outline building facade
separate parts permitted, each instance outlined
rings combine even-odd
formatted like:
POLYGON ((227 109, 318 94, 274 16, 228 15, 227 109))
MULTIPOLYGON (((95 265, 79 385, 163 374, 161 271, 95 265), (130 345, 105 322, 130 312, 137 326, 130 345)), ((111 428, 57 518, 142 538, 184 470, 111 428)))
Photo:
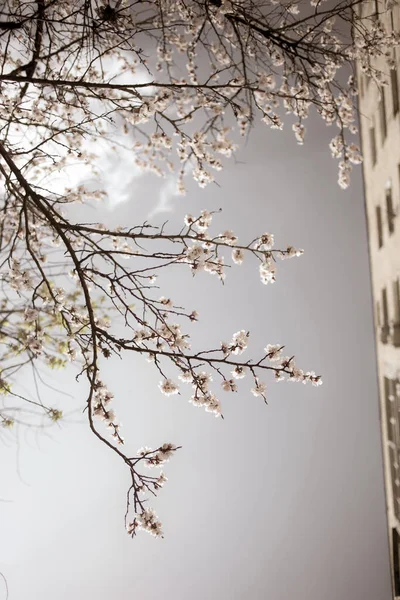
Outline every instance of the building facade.
MULTIPOLYGON (((375 66, 386 72, 388 85, 380 88, 374 80, 357 69, 359 96, 359 107, 360 129, 364 161, 363 165, 366 213, 368 226, 370 261, 374 307, 375 333, 379 383, 381 424, 390 554, 394 598, 400 598, 400 299, 400 87, 400 48, 390 49, 397 68, 390 70, 378 61, 375 66)), ((381 19, 387 28, 400 32, 400 5, 387 10, 384 0, 367 0, 361 6, 361 10, 375 19, 381 19)))

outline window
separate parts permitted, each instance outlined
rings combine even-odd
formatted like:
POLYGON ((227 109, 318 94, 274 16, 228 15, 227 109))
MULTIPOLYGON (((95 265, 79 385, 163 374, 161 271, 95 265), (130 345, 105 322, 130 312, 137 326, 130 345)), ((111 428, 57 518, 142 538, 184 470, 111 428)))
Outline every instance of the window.
POLYGON ((383 325, 385 326, 389 324, 389 313, 388 309, 387 292, 386 288, 383 288, 382 293, 382 299, 383 319, 383 325))
POLYGON ((389 234, 393 234, 394 230, 395 218, 395 214, 393 208, 392 190, 390 186, 386 191, 386 206, 387 218, 389 234))
POLYGON ((393 282, 393 287, 394 309, 394 317, 395 323, 399 324, 400 322, 400 280, 398 277, 397 280, 393 282))
POLYGON ((400 424, 399 415, 399 402, 400 396, 396 396, 396 380, 386 377, 383 378, 384 388, 384 396, 386 413, 387 435, 388 449, 393 506, 396 517, 400 520, 400 459, 399 455, 400 447, 400 439, 399 428, 400 424))
POLYGON ((396 517, 399 519, 400 513, 400 506, 399 502, 400 496, 400 485, 399 460, 398 451, 393 448, 394 447, 389 446, 389 456, 391 477, 393 506, 396 517))
POLYGON ((381 248, 383 244, 383 238, 382 217, 381 208, 378 204, 378 206, 376 206, 376 217, 377 223, 378 243, 378 248, 381 248))
POLYGON ((399 549, 399 535, 396 529, 392 528, 392 546, 393 566, 394 588, 394 592, 395 596, 400 596, 400 572, 399 549))
POLYGON ((396 69, 391 69, 390 73, 391 85, 392 101, 393 115, 396 115, 399 111, 399 97, 398 82, 397 69, 395 68, 396 69))
POLYGON ((388 341, 390 328, 389 327, 389 314, 388 303, 387 292, 386 288, 382 288, 382 313, 383 321, 381 329, 381 342, 385 345, 388 341))
POLYGON ((379 105, 380 126, 381 130, 381 134, 382 144, 385 140, 387 135, 387 121, 386 112, 385 97, 385 93, 384 88, 381 88, 381 95, 379 105))
MULTIPOLYGON (((386 410, 387 432, 388 440, 394 444, 396 444, 396 408, 392 391, 392 380, 387 377, 384 377, 384 384, 385 404, 386 410)), ((391 459, 391 465, 393 462, 391 459)))
POLYGON ((372 166, 376 164, 377 155, 376 148, 375 127, 371 127, 370 130, 370 142, 371 158, 372 166))
POLYGON ((393 483, 398 489, 397 494, 400 498, 400 465, 398 464, 399 456, 398 456, 400 448, 400 424, 399 403, 400 397, 396 395, 396 380, 384 376, 384 391, 386 411, 387 431, 388 439, 396 448, 396 452, 393 463, 398 473, 399 480, 396 482, 397 477, 393 479, 393 483))
POLYGON ((400 280, 398 277, 397 280, 393 282, 393 291, 394 313, 394 320, 391 338, 391 342, 395 348, 400 348, 400 280))

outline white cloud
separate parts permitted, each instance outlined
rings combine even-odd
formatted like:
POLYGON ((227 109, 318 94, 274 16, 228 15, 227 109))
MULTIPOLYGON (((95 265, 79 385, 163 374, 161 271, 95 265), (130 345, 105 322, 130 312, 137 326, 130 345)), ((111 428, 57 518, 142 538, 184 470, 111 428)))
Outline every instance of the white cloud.
POLYGON ((177 178, 171 175, 166 180, 160 191, 159 199, 156 205, 149 213, 148 218, 152 218, 156 215, 163 213, 169 213, 174 211, 174 205, 172 199, 178 196, 177 187, 177 178))

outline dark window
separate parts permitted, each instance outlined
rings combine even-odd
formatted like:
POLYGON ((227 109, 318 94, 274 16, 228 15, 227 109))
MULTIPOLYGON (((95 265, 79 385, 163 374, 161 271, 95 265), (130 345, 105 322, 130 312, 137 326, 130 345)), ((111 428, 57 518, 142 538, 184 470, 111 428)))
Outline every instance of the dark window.
MULTIPOLYGON (((393 282, 393 290, 394 312, 394 319, 392 333, 391 338, 391 342, 395 348, 400 348, 400 280, 398 277, 397 280, 393 282)), ((400 389, 398 395, 400 401, 400 389)))
POLYGON ((392 542, 393 564, 394 588, 394 592, 395 596, 400 596, 400 572, 399 549, 399 535, 396 529, 392 529, 392 542))
POLYGON ((388 307, 387 292, 386 288, 383 288, 382 293, 382 299, 383 319, 383 325, 385 326, 389 324, 389 314, 388 307))
POLYGON ((395 68, 396 69, 391 69, 390 74, 391 83, 392 103, 393 111, 393 115, 397 114, 399 110, 399 95, 398 82, 397 69, 395 68))
POLYGON ((393 208, 392 190, 393 189, 389 188, 386 191, 386 205, 387 219, 389 232, 391 235, 394 231, 395 225, 394 227, 395 221, 395 214, 393 208))
POLYGON ((382 293, 382 317, 383 322, 381 328, 381 341, 384 345, 388 342, 390 329, 389 324, 389 315, 388 304, 387 293, 386 288, 383 288, 382 293))
POLYGON ((396 517, 399 518, 400 508, 399 500, 400 498, 400 479, 398 457, 398 452, 391 446, 389 446, 389 454, 390 468, 392 488, 392 494, 393 506, 396 517))
POLYGON ((386 114, 385 95, 384 88, 381 88, 381 95, 379 105, 380 125, 381 129, 381 133, 382 143, 385 141, 387 134, 387 119, 386 114))
POLYGON ((397 280, 393 282, 393 291, 394 305, 395 323, 398 324, 400 323, 400 280, 398 277, 397 280))
MULTIPOLYGON (((396 444, 396 410, 394 400, 392 393, 392 381, 388 378, 384 376, 384 389, 386 410, 387 428, 388 436, 388 440, 395 444, 396 444)), ((391 464, 393 462, 391 458, 391 464)))
POLYGON ((377 155, 376 148, 375 129, 376 128, 372 127, 370 129, 370 141, 371 157, 372 165, 376 164, 377 155))
POLYGON ((378 247, 381 248, 383 244, 383 235, 382 220, 382 216, 381 207, 378 205, 376 208, 377 229, 378 237, 378 247))

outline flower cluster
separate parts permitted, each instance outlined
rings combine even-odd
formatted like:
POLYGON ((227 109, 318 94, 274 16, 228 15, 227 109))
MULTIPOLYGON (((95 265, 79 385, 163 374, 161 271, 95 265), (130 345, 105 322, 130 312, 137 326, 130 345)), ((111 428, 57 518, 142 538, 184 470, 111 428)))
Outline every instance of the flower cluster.
POLYGON ((193 244, 186 247, 182 256, 178 260, 189 264, 193 274, 203 271, 213 274, 217 274, 223 282, 225 278, 225 257, 221 255, 222 251, 228 247, 234 246, 231 252, 231 259, 234 264, 239 265, 243 263, 246 251, 260 259, 259 270, 261 281, 265 284, 274 282, 277 268, 276 263, 277 258, 282 260, 302 255, 303 251, 290 246, 285 250, 274 250, 274 235, 266 232, 252 243, 245 246, 239 244, 238 236, 231 230, 226 230, 213 238, 209 233, 213 213, 203 210, 197 218, 190 214, 186 216, 184 221, 187 228, 187 237, 193 244))
POLYGON ((137 456, 131 459, 126 459, 130 466, 132 478, 132 484, 128 492, 128 503, 126 517, 126 527, 129 535, 134 536, 139 528, 157 537, 162 537, 162 525, 151 508, 146 508, 144 505, 145 499, 142 497, 143 493, 149 492, 155 495, 164 485, 167 480, 165 473, 161 471, 158 476, 151 476, 140 474, 137 470, 137 465, 141 463, 150 468, 159 467, 167 462, 178 447, 170 443, 165 443, 155 451, 148 447, 141 448, 137 452, 137 456), (132 498, 134 507, 134 517, 133 521, 129 521, 129 510, 132 498))
POLYGON ((247 332, 244 330, 240 330, 234 334, 231 342, 229 343, 222 342, 221 347, 222 351, 226 356, 230 354, 238 355, 243 353, 246 349, 248 345, 249 332, 247 332))
POLYGON ((111 430, 111 437, 119 444, 124 444, 124 440, 120 433, 120 425, 116 421, 116 416, 114 410, 109 407, 114 397, 114 396, 108 389, 103 382, 97 379, 93 385, 93 399, 91 404, 92 406, 93 416, 97 417, 106 423, 107 427, 111 430))
POLYGON ((159 387, 162 393, 167 396, 174 395, 179 393, 179 389, 177 385, 170 379, 165 379, 159 383, 159 387))
MULTIPOLYGON (((138 457, 144 458, 145 465, 149 467, 157 467, 162 465, 167 462, 176 450, 177 448, 176 446, 170 443, 164 443, 161 447, 154 451, 150 448, 146 447, 139 449, 137 452, 138 457)), ((162 482, 166 481, 165 475, 162 473, 162 482)))
POLYGON ((162 525, 155 513, 153 509, 148 508, 143 510, 143 512, 136 514, 134 521, 127 525, 127 530, 129 535, 134 535, 137 528, 149 532, 153 537, 163 537, 162 525))

